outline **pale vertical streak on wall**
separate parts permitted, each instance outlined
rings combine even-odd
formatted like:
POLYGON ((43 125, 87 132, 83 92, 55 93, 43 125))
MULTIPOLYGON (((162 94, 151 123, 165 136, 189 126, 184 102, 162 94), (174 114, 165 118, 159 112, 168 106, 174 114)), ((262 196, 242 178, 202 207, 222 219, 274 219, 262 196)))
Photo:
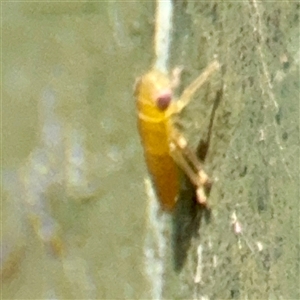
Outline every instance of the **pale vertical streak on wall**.
MULTIPOLYGON (((149 179, 145 178, 145 185, 148 203, 146 215, 147 221, 147 231, 144 244, 145 265, 145 269, 150 287, 150 295, 152 299, 163 299, 164 279, 166 259, 166 254, 167 240, 165 232, 166 232, 167 226, 170 222, 168 221, 170 216, 161 213, 159 203, 152 185, 149 179)), ((164 73, 168 73, 168 65, 171 39, 172 21, 173 10, 172 1, 156 0, 156 6, 155 27, 154 48, 155 54, 154 67, 164 73)))
POLYGON ((155 32, 155 46, 154 44, 155 50, 155 61, 154 65, 156 69, 166 73, 168 72, 168 65, 170 49, 171 38, 172 24, 173 10, 172 1, 166 1, 157 0, 156 9, 155 32))

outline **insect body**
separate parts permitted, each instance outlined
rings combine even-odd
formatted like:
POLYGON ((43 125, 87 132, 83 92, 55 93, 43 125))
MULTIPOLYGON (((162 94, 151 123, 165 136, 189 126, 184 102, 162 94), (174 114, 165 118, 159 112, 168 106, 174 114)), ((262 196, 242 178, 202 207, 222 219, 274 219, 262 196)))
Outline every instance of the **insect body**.
POLYGON ((204 72, 191 83, 184 91, 180 98, 175 102, 173 98, 173 83, 167 75, 155 69, 151 70, 140 78, 136 87, 136 92, 138 116, 138 123, 139 131, 144 149, 144 153, 148 169, 153 181, 156 192, 162 207, 164 210, 171 211, 174 207, 179 189, 179 179, 178 166, 186 173, 196 188, 198 202, 206 206, 205 187, 212 185, 201 164, 193 152, 188 149, 186 140, 174 125, 173 119, 173 115, 177 114, 186 106, 197 89, 204 84, 210 75, 219 68, 219 63, 215 61, 206 68, 204 72))
POLYGON ((155 188, 163 208, 170 211, 174 206, 177 193, 179 188, 178 173, 177 167, 174 161, 170 155, 169 137, 173 127, 170 118, 167 114, 172 98, 171 82, 167 76, 157 70, 153 70, 142 77, 137 87, 137 97, 138 119, 139 130, 143 145, 146 162, 154 183, 155 188))

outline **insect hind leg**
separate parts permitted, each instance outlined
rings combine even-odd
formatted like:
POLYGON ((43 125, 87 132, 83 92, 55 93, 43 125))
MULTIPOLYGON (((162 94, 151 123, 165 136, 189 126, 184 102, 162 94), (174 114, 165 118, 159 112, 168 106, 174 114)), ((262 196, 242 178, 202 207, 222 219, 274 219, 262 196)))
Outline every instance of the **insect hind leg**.
POLYGON ((172 138, 170 142, 170 154, 179 167, 182 169, 196 187, 197 201, 202 205, 207 206, 207 198, 206 194, 210 191, 212 183, 211 179, 209 177, 204 170, 202 164, 199 160, 194 152, 189 148, 186 139, 177 130, 173 132, 172 138))

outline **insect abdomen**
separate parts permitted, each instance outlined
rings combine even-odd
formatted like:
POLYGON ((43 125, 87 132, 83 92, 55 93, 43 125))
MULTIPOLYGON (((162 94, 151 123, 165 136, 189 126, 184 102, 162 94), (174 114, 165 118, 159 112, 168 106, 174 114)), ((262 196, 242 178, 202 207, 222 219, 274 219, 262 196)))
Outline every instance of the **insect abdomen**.
POLYGON ((176 165, 169 153, 169 147, 167 135, 166 124, 165 122, 153 123, 139 120, 139 128, 142 139, 144 149, 144 153, 149 173, 150 173, 159 200, 163 209, 169 211, 173 209, 176 201, 176 197, 179 189, 179 183, 178 170, 176 165))
POLYGON ((170 211, 173 209, 176 202, 176 198, 179 188, 178 171, 177 167, 172 158, 168 155, 150 155, 145 152, 145 156, 147 163, 148 169, 153 181, 156 192, 162 207, 165 210, 170 211))

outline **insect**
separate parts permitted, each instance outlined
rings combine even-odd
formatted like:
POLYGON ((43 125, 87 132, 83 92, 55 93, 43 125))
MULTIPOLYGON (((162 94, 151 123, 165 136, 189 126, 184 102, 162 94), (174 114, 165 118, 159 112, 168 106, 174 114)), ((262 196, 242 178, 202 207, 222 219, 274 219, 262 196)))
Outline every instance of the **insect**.
POLYGON ((169 212, 173 210, 176 202, 176 197, 179 191, 179 172, 178 167, 184 171, 196 188, 197 201, 203 206, 207 206, 205 190, 211 186, 212 182, 203 169, 202 164, 192 150, 190 150, 184 137, 176 127, 173 119, 174 115, 179 114, 190 101, 195 93, 220 66, 218 61, 213 61, 183 92, 177 101, 173 99, 174 81, 169 76, 156 69, 152 69, 137 81, 135 92, 138 115, 138 124, 139 132, 144 150, 144 154, 148 169, 153 181, 156 192, 161 205, 162 209, 169 212))

